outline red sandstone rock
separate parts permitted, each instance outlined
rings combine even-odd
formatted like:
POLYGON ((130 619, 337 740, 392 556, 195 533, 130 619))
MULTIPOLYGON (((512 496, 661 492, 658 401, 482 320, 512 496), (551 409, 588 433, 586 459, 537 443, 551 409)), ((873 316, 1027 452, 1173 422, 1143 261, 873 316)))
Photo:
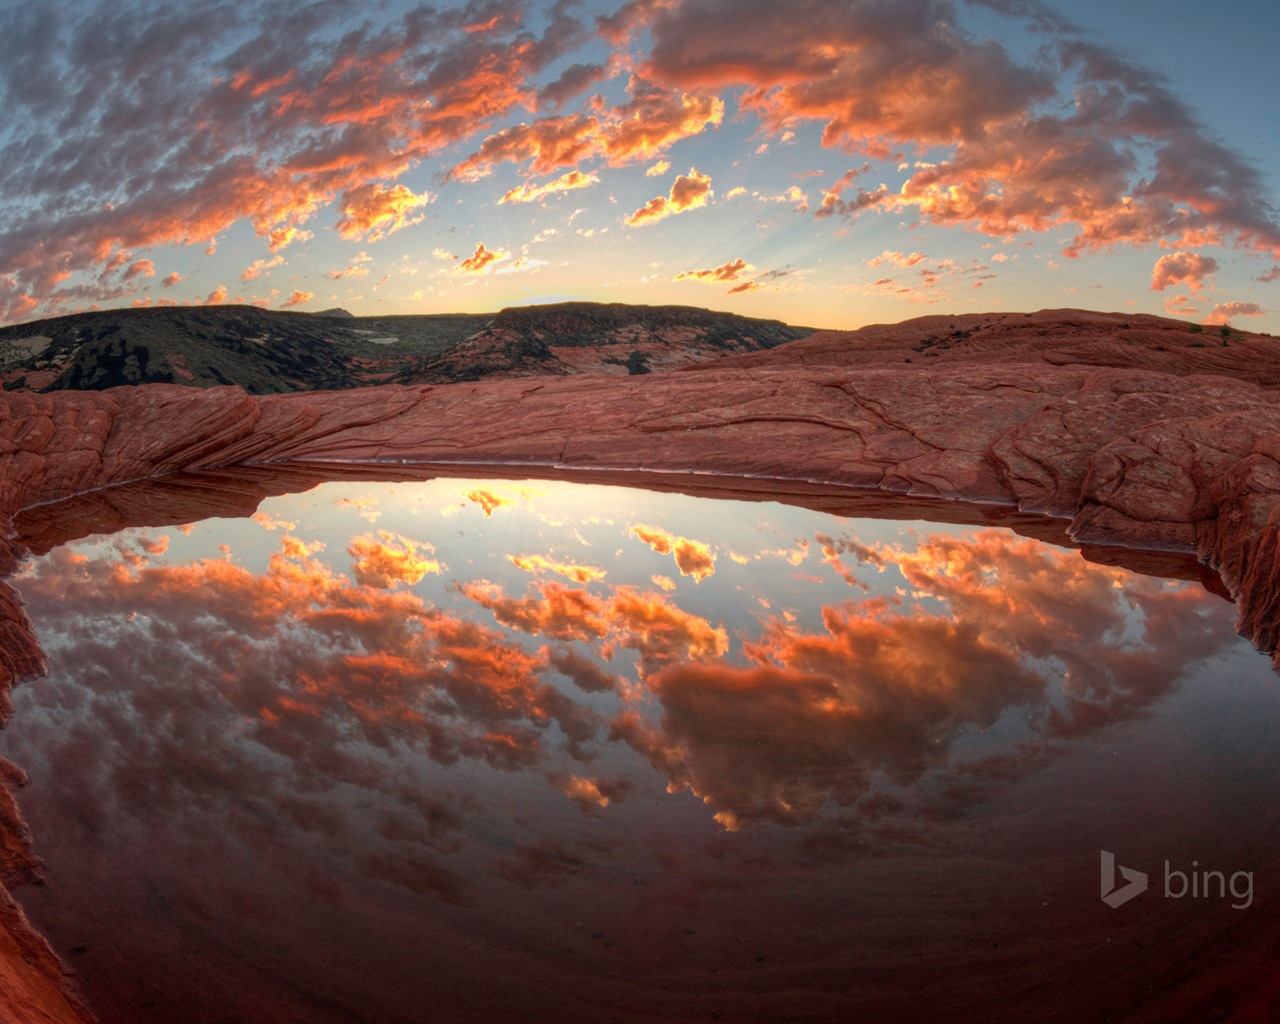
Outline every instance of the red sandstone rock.
MULTIPOLYGON (((360 465, 389 478, 444 464, 611 480, 715 480, 713 487, 827 507, 868 492, 897 495, 901 507, 939 498, 1001 507, 1032 533, 1028 512, 1052 516, 1098 561, 1108 545, 1172 553, 1187 574, 1189 554, 1216 570, 1240 609, 1239 630, 1270 654, 1280 638, 1280 402, 1280 342, 1258 335, 1194 336, 1184 324, 1150 317, 1048 310, 1037 314, 937 317, 843 334, 828 332, 764 353, 729 358, 694 370, 623 378, 578 376, 252 397, 233 387, 198 390, 160 384, 94 393, 0 394, 0 513, 15 518, 37 547, 47 547, 96 522, 106 530, 141 513, 192 518, 225 500, 250 512, 267 466, 296 480, 340 476, 360 465), (124 484, 196 470, 213 471, 259 469, 185 480, 168 510, 157 511, 124 484)), ((20 606, 7 589, 0 597, 0 686, 40 668, 39 650, 20 606)), ((31 941, 0 892, 0 913, 16 931, 0 927, 0 944, 31 941)), ((38 983, 58 988, 57 967, 39 959, 38 983)), ((0 948, 0 969, 13 966, 12 949, 0 948)))
POLYGON ((627 378, 570 377, 487 381, 478 384, 380 388, 253 398, 232 387, 198 391, 163 384, 95 393, 4 394, 0 409, 0 507, 13 512, 108 486, 195 469, 311 462, 397 466, 432 463, 559 467, 566 471, 630 470, 652 474, 705 473, 770 480, 779 489, 806 481, 906 495, 992 503, 1070 520, 1070 534, 1082 543, 1195 552, 1219 567, 1241 603, 1242 627, 1258 639, 1276 633, 1259 618, 1258 608, 1270 607, 1271 564, 1261 564, 1278 492, 1268 483, 1280 451, 1280 416, 1269 385, 1280 382, 1280 346, 1264 336, 1237 336, 1214 350, 1176 321, 1075 311, 1048 311, 1036 314, 936 317, 838 335, 829 332, 767 352, 726 359, 698 370, 627 378), (942 353, 935 359, 903 366, 884 355, 921 348, 942 353), (1235 510, 1236 520, 1217 522, 1223 508, 1235 510), (1208 360, 1222 375, 1200 373, 1208 360))
MULTIPOLYGON (((821 331, 782 348, 792 365, 900 365, 904 360, 937 368, 958 363, 1109 367, 1151 370, 1178 375, 1210 374, 1251 381, 1269 387, 1280 386, 1280 340, 1268 336, 1232 330, 1229 338, 1223 338, 1218 330, 1161 317, 1060 309, 1032 313, 933 315, 888 325, 873 325, 854 331, 821 331)), ((775 364, 772 351, 734 355, 718 362, 688 369, 734 366, 744 368, 775 364)))

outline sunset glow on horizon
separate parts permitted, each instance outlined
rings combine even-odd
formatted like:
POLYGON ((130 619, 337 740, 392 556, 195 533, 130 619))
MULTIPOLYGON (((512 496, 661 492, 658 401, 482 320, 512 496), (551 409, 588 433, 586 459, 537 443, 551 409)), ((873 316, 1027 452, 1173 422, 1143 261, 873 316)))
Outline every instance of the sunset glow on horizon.
POLYGON ((1262 5, 1005 3, 670 0, 350 4, 316 3, 0 3, 0 95, 7 113, 0 136, 0 323, 17 323, 95 308, 236 303, 313 312, 339 306, 357 315, 468 312, 567 300, 701 306, 820 328, 850 328, 930 314, 1069 307, 1156 314, 1259 331, 1280 332, 1280 180, 1270 53, 1280 16, 1262 5))

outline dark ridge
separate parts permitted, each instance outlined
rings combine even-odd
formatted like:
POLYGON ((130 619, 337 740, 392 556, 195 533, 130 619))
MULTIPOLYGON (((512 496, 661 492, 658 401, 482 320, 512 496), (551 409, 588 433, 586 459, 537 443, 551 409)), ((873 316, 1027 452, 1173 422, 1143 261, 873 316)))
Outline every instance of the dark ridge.
POLYGON ((570 302, 555 304, 505 308, 494 315, 484 328, 437 356, 430 357, 390 378, 392 382, 406 384, 474 381, 489 377, 564 376, 586 372, 636 375, 707 363, 729 354, 761 351, 811 335, 812 329, 693 307, 570 302))
POLYGON ((197 387, 236 384, 252 394, 346 389, 390 382, 441 383, 477 380, 493 376, 535 376, 598 373, 617 374, 655 372, 703 362, 728 354, 760 351, 812 333, 806 329, 690 307, 656 307, 576 302, 505 309, 496 314, 446 314, 357 317, 338 307, 318 314, 236 305, 109 310, 75 314, 0 329, 0 384, 6 390, 97 390, 124 385, 171 383, 197 387))
POLYGON ((557 304, 505 308, 494 316, 494 327, 533 335, 553 346, 594 345, 602 336, 631 327, 642 327, 650 331, 690 328, 700 331, 703 340, 727 349, 734 342, 746 339, 754 340, 756 348, 767 348, 814 333, 810 328, 792 327, 779 321, 758 319, 696 307, 634 305, 615 303, 566 302, 557 304))

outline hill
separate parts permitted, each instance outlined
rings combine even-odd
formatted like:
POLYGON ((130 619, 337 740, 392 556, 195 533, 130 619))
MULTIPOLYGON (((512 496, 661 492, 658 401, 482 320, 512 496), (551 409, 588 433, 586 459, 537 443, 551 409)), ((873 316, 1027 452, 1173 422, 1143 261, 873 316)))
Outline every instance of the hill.
POLYGON ((202 387, 236 384, 252 394, 344 389, 389 382, 442 383, 491 377, 590 373, 629 374, 688 365, 730 353, 752 352, 808 335, 811 330, 694 308, 567 303, 507 309, 494 314, 455 314, 355 317, 340 308, 317 314, 265 310, 248 306, 172 307, 82 313, 0 329, 0 381, 6 390, 100 390, 121 385, 171 383, 202 387))
POLYGON ((763 352, 733 355, 716 364, 720 368, 777 368, 781 366, 904 368, 957 370, 991 364, 1073 367, 1082 366, 1158 371, 1180 375, 1205 374, 1231 377, 1269 387, 1280 387, 1280 338, 1223 327, 1211 327, 1145 314, 1107 313, 1074 309, 1052 309, 1034 312, 931 315, 893 324, 871 325, 854 331, 818 331, 787 346, 784 354, 763 352))
POLYGON ((483 330, 436 356, 427 358, 394 377, 395 383, 433 383, 537 375, 566 376, 584 372, 635 375, 710 362, 729 354, 762 351, 812 334, 812 329, 792 327, 777 321, 755 319, 693 307, 667 306, 660 307, 572 302, 553 305, 509 308, 499 312, 483 330))

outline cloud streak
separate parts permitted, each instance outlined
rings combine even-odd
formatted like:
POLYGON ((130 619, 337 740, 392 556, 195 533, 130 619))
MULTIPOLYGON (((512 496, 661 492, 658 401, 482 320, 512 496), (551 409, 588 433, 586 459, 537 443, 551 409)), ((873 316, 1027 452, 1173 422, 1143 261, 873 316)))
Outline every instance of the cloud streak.
POLYGON ((534 202, 547 196, 588 187, 599 183, 599 178, 594 174, 585 174, 575 169, 543 185, 533 185, 523 184, 508 191, 498 200, 499 204, 515 202, 520 203, 534 202))
POLYGON ((676 275, 674 281, 696 281, 706 283, 715 283, 732 282, 740 280, 744 274, 754 271, 755 267, 739 257, 718 267, 682 272, 676 275))

